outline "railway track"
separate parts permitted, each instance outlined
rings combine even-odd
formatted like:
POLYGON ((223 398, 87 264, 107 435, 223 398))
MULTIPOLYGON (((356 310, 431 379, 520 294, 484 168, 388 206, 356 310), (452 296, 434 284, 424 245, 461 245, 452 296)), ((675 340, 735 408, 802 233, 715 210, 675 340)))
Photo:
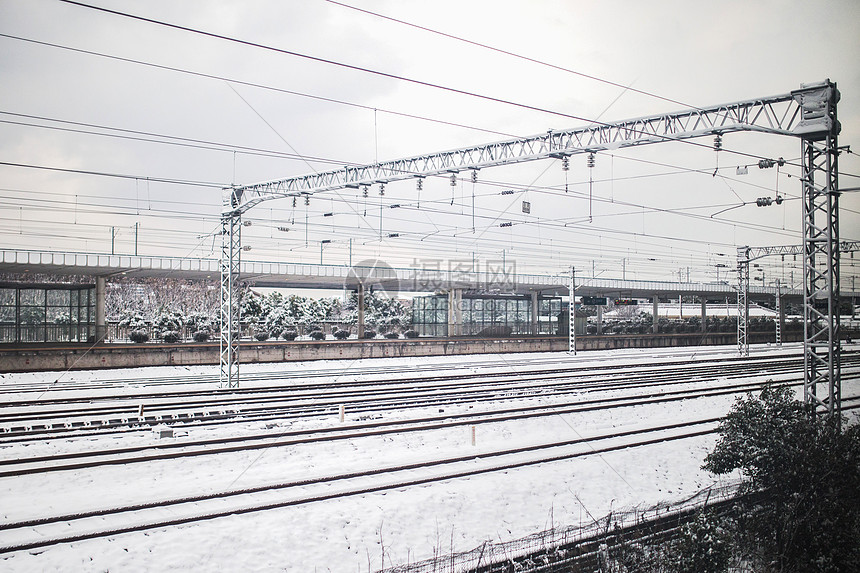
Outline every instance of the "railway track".
MULTIPOLYGON (((0 409, 0 442, 36 436, 67 437, 101 431, 132 430, 161 424, 204 423, 221 423, 239 420, 265 420, 317 416, 330 416, 342 405, 354 414, 369 414, 384 409, 441 406, 463 402, 476 403, 502 399, 547 398, 571 393, 665 384, 729 379, 752 375, 780 376, 801 369, 802 361, 794 355, 775 359, 708 361, 674 361, 652 368, 639 367, 563 368, 536 369, 492 373, 465 373, 449 376, 436 375, 403 379, 374 379, 330 384, 307 383, 297 387, 264 387, 229 393, 205 391, 102 397, 93 396, 45 400, 20 400, 6 403, 0 409), (145 415, 139 413, 142 404, 145 415)), ((844 359, 846 368, 860 362, 860 357, 855 353, 844 359)))
MULTIPOLYGON (((457 409, 405 419, 375 419, 322 428, 261 430, 237 435, 109 447, 97 443, 95 449, 0 460, 0 480, 46 479, 57 472, 93 472, 76 475, 76 484, 136 475, 144 463, 308 445, 315 452, 320 444, 533 419, 641 406, 659 409, 662 405, 700 398, 709 399, 758 389, 769 376, 783 383, 801 383, 801 364, 795 355, 772 360, 672 361, 671 365, 582 368, 534 368, 521 372, 474 372, 413 377, 409 380, 381 379, 351 381, 345 388, 314 382, 297 389, 259 388, 237 396, 251 401, 232 420, 288 419, 320 414, 315 409, 352 401, 351 413, 457 404, 457 409), (307 403, 327 388, 332 393, 318 404, 307 403), (550 400, 510 402, 510 398, 546 398, 550 400), (118 467, 119 474, 103 473, 99 468, 118 467), (477 404, 498 402, 477 412, 477 404), (756 380, 738 380, 755 374, 756 380)), ((720 419, 709 405, 700 418, 689 412, 682 420, 660 423, 643 420, 620 430, 595 430, 589 435, 572 434, 570 439, 538 437, 534 442, 513 446, 497 438, 494 447, 457 455, 412 456, 407 464, 398 456, 386 456, 388 463, 353 460, 354 466, 340 473, 320 468, 315 476, 299 479, 271 478, 281 472, 259 474, 268 476, 246 487, 223 487, 203 492, 195 487, 181 493, 131 491, 99 508, 90 497, 57 511, 40 513, 21 507, 0 523, 0 554, 45 548, 53 545, 209 521, 226 517, 432 484, 671 442, 692 439, 713 433, 720 419)), ((47 405, 32 415, 61 416, 81 406, 126 408, 128 404, 87 404, 75 398, 47 405)), ((5 435, 11 452, 21 452, 14 443, 62 437, 59 448, 75 447, 69 433, 35 433, 24 436, 5 435)), ((843 370, 844 378, 860 378, 854 355, 843 370)), ((860 395, 843 398, 843 410, 860 409, 860 395)), ((139 431, 148 424, 128 419, 122 431, 139 431)), ((205 394, 181 392, 185 400, 205 400, 205 394)), ((177 406, 170 395, 165 412, 177 406)), ((32 401, 20 401, 14 408, 26 408, 32 401)), ((59 475, 48 483, 66 483, 59 475)), ((248 456, 221 460, 222 465, 248 456)), ((208 467, 210 462, 204 459, 198 465, 208 467)), ((170 468, 191 467, 183 463, 170 468)))
MULTIPOLYGON (((527 467, 698 437, 712 433, 721 418, 717 417, 590 436, 482 453, 477 457, 473 454, 382 467, 188 496, 162 499, 113 507, 0 523, 0 532, 3 538, 0 554, 42 548, 53 545, 200 522, 225 517, 313 503, 334 499, 399 489, 527 467)), ((853 398, 845 409, 860 408, 860 400, 853 398)))
POLYGON ((398 489, 565 460, 699 436, 713 432, 717 419, 660 426, 483 453, 477 459, 474 454, 396 465, 237 489, 217 491, 199 495, 156 500, 121 506, 0 523, 0 553, 34 549, 65 543, 206 521, 218 518, 293 506, 333 499, 398 489))
MULTIPOLYGON (((416 363, 393 365, 378 365, 344 366, 340 364, 314 369, 303 368, 298 375, 285 374, 283 370, 264 370, 255 365, 254 370, 243 370, 241 378, 243 383, 271 380, 328 378, 336 375, 341 378, 356 376, 413 374, 424 371, 441 372, 459 370, 466 368, 478 369, 511 368, 569 362, 569 358, 564 355, 556 357, 523 358, 512 355, 502 359, 486 357, 482 355, 470 355, 467 361, 457 361, 445 363, 432 362, 428 364, 416 363)), ((220 382, 218 374, 206 373, 164 376, 150 376, 145 379, 137 377, 100 377, 101 372, 96 371, 97 378, 85 381, 63 378, 67 373, 74 377, 77 373, 57 372, 55 381, 48 384, 52 390, 101 390, 115 388, 122 388, 132 385, 138 387, 177 386, 216 383, 220 382)), ((47 385, 43 382, 4 383, 3 388, 7 392, 36 393, 44 393, 47 385)), ((720 354, 720 350, 702 349, 699 355, 720 354)), ((664 349, 652 349, 652 354, 660 354, 664 349)), ((348 360, 351 364, 356 360, 348 360)), ((584 363, 587 359, 578 361, 584 363)))
MULTIPOLYGON (((684 400, 732 395, 760 389, 764 384, 760 383, 730 384, 695 390, 691 389, 535 405, 512 407, 481 412, 455 413, 402 420, 377 420, 340 426, 298 430, 279 429, 229 437, 161 442, 137 446, 18 458, 0 459, 0 478, 38 473, 94 468, 100 466, 136 463, 301 445, 385 435, 427 431, 545 417, 654 404, 667 404, 684 400)), ((794 384, 799 385, 802 380, 794 380, 794 384)))

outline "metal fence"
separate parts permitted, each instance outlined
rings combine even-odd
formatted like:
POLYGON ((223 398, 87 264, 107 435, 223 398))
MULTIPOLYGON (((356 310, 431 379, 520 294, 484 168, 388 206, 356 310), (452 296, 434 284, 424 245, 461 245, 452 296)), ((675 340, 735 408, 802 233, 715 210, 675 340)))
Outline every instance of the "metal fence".
MULTIPOLYGON (((598 562, 602 560, 600 546, 607 535, 634 528, 648 531, 647 525, 671 517, 680 517, 691 512, 736 499, 740 486, 740 481, 726 485, 714 486, 700 491, 688 498, 678 502, 660 504, 646 508, 636 507, 613 512, 608 515, 587 524, 555 528, 506 542, 487 541, 471 550, 441 556, 410 564, 400 565, 382 570, 377 573, 450 573, 512 571, 523 572, 532 571, 581 570, 577 569, 558 569, 551 565, 573 557, 598 562)), ((584 568, 580 571, 601 570, 584 568)))

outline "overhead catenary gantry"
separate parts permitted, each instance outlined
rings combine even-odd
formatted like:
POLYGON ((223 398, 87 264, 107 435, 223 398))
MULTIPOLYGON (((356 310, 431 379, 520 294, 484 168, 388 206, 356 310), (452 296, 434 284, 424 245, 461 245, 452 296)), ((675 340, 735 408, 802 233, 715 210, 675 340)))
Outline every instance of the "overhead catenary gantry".
POLYGON ((239 326, 240 322, 239 267, 241 252, 241 215, 256 205, 267 200, 366 186, 416 178, 420 182, 423 178, 552 158, 564 160, 572 155, 712 136, 733 132, 753 131, 801 138, 803 151, 803 201, 805 270, 804 305, 809 332, 805 337, 806 367, 806 386, 813 389, 806 400, 818 402, 832 412, 838 408, 839 380, 839 342, 830 328, 838 311, 838 228, 837 136, 840 128, 835 113, 839 95, 835 84, 826 80, 785 94, 616 122, 601 122, 570 130, 550 131, 538 135, 361 166, 347 166, 341 169, 224 189, 222 214, 221 311, 221 385, 232 388, 239 386, 239 326), (818 399, 814 387, 827 384, 829 399, 818 399), (813 307, 821 298, 830 301, 826 309, 813 307))

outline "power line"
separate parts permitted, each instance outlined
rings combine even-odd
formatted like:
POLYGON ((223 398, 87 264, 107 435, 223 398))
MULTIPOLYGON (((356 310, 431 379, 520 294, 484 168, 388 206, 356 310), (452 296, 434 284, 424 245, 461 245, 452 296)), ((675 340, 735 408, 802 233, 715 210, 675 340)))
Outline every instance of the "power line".
MULTIPOLYGON (((611 127, 611 124, 597 120, 514 101, 494 96, 469 91, 392 73, 293 51, 190 27, 85 3, 74 0, 59 0, 65 3, 101 12, 224 41, 250 47, 330 65, 435 89, 537 112, 572 119, 590 124, 611 127)), ((709 149, 712 146, 685 139, 679 140, 668 135, 648 133, 631 127, 631 131, 661 138, 667 141, 679 141, 686 144, 709 149)), ((765 157, 729 149, 723 147, 722 150, 757 159, 765 159, 765 157)))
POLYGON ((338 165, 359 165, 352 163, 312 156, 302 156, 295 154, 257 148, 168 135, 155 133, 59 119, 4 111, 0 111, 0 114, 92 128, 97 129, 115 131, 121 133, 105 133, 72 128, 6 120, 0 120, 0 123, 61 131, 65 132, 99 136, 167 145, 172 145, 232 153, 236 151, 244 154, 275 158, 298 160, 308 159, 317 162, 338 165), (149 137, 161 138, 176 141, 163 141, 149 137), (135 135, 146 136, 137 138, 135 135))
POLYGON ((519 54, 503 49, 417 24, 354 6, 334 0, 323 0, 329 3, 370 15, 440 36, 509 56, 525 61, 572 74, 591 80, 657 99, 694 109, 702 109, 679 101, 643 90, 634 88, 558 65, 519 54))
POLYGON ((0 165, 22 168, 34 169, 78 174, 107 177, 134 180, 148 181, 162 183, 201 187, 215 188, 219 190, 229 186, 229 184, 175 179, 123 174, 75 169, 8 162, 0 161, 0 165))
POLYGON ((520 137, 513 134, 445 120, 383 108, 379 108, 354 102, 285 89, 247 81, 170 66, 88 50, 8 34, 0 33, 0 37, 7 38, 93 56, 169 71, 251 87, 331 103, 373 111, 377 111, 396 116, 424 121, 508 137, 520 137))

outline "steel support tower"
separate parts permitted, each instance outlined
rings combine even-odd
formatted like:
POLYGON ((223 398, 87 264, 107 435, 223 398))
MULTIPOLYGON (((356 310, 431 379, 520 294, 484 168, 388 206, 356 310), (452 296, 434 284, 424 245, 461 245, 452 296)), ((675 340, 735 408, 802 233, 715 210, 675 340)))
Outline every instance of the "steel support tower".
POLYGON ((805 306, 827 301, 827 310, 805 311, 812 322, 805 344, 807 348, 807 400, 819 402, 830 410, 836 406, 832 396, 838 396, 838 341, 834 337, 834 292, 838 292, 838 250, 832 247, 838 239, 838 214, 836 166, 836 104, 839 95, 835 85, 828 80, 817 84, 802 85, 800 89, 785 94, 610 123, 598 122, 576 129, 546 132, 539 135, 368 165, 349 166, 336 170, 225 189, 222 216, 221 372, 222 386, 234 388, 239 386, 239 337, 240 303, 238 294, 241 244, 240 221, 243 213, 262 201, 390 182, 434 176, 450 177, 452 173, 551 158, 563 159, 576 154, 591 154, 633 146, 685 140, 742 131, 754 131, 802 138, 804 147, 804 240, 810 296, 805 298, 805 306), (817 387, 828 384, 828 398, 819 400, 817 387))
POLYGON ((569 330, 568 336, 569 338, 569 353, 576 354, 575 313, 575 303, 574 299, 575 295, 575 270, 573 266, 571 266, 570 273, 569 298, 568 326, 569 330))
POLYGON ((747 338, 749 306, 748 300, 749 284, 749 246, 738 247, 738 261, 737 270, 738 278, 737 301, 737 338, 738 352, 739 356, 748 356, 749 352, 748 339, 747 338))
POLYGON ((839 233, 838 140, 839 126, 836 111, 840 95, 835 85, 828 83, 820 89, 799 94, 798 101, 801 106, 802 120, 818 123, 826 129, 802 136, 803 160, 802 174, 804 286, 804 362, 805 366, 804 393, 805 402, 814 408, 838 416, 841 410, 839 315, 839 233))
MULTIPOLYGON (((748 356, 748 346, 745 334, 743 344, 741 340, 741 332, 747 333, 748 313, 741 313, 740 309, 742 305, 741 300, 748 300, 749 276, 749 266, 751 262, 765 257, 777 255, 783 256, 788 255, 805 255, 805 249, 804 245, 792 245, 790 246, 746 247, 739 247, 737 263, 738 273, 738 283, 736 288, 738 292, 739 321, 738 328, 738 347, 740 356, 748 356), (740 325, 743 319, 744 324, 740 325)), ((838 246, 839 253, 860 251, 860 241, 839 241, 838 246)), ((783 285, 778 282, 776 288, 776 295, 779 296, 783 285)), ((779 310, 780 301, 777 297, 777 310, 779 310)))
POLYGON ((239 283, 241 264, 241 213, 235 210, 237 203, 236 199, 239 195, 234 189, 225 189, 224 194, 225 207, 230 207, 234 210, 225 210, 221 218, 222 246, 220 262, 220 382, 222 387, 235 388, 239 387, 239 349, 241 330, 240 320, 241 316, 241 292, 239 283))

